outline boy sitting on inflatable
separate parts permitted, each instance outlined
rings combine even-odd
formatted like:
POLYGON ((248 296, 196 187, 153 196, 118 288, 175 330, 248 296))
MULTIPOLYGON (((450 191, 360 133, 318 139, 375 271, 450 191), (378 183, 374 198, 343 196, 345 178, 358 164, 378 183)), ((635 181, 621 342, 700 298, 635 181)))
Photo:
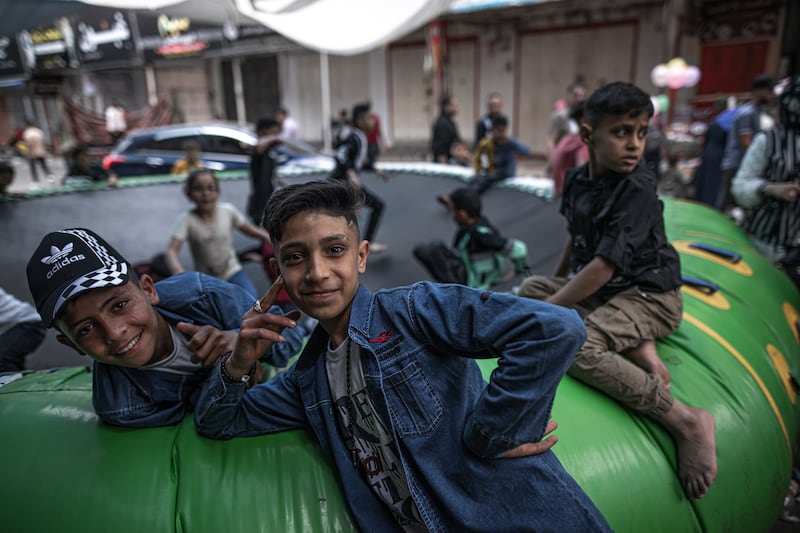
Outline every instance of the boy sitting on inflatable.
POLYGON ((561 212, 567 220, 570 236, 555 277, 535 276, 522 281, 519 295, 573 308, 580 312, 587 328, 587 339, 568 371, 571 376, 602 391, 633 410, 648 415, 663 425, 676 441, 678 456, 678 474, 686 494, 691 499, 701 499, 716 478, 715 423, 712 413, 680 403, 669 391, 670 374, 656 351, 655 339, 667 336, 679 327, 682 315, 681 279, 679 257, 666 239, 663 217, 663 205, 656 195, 656 177, 641 162, 649 121, 654 111, 650 97, 639 88, 627 83, 617 82, 600 87, 586 102, 580 134, 590 153, 590 162, 570 171, 565 180, 561 212))
MULTIPOLYGON (((99 236, 87 229, 75 228, 48 233, 42 240, 27 265, 28 283, 38 311, 46 326, 57 328, 59 342, 93 359, 93 405, 100 419, 111 424, 134 427, 152 427, 178 423, 195 404, 202 384, 222 354, 232 348, 243 312, 251 307, 252 297, 239 287, 200 273, 182 273, 157 283, 148 275, 137 276, 129 262, 99 236)), ((301 348, 303 329, 286 331, 286 343, 275 347, 266 357, 274 365, 281 366, 301 348)))
POLYGON ((358 281, 365 271, 370 244, 360 238, 356 212, 362 197, 345 183, 327 181, 293 185, 275 192, 268 202, 263 223, 275 245, 274 263, 281 275, 254 309, 245 314, 233 352, 225 356, 203 390, 194 416, 200 434, 220 439, 305 428, 314 438, 337 474, 353 518, 362 531, 610 531, 606 520, 550 450, 557 438, 544 436, 556 427, 549 417, 556 389, 584 337, 584 328, 576 312, 541 302, 454 285, 440 285, 427 282, 372 293, 358 281), (296 306, 319 322, 295 366, 264 383, 246 390, 260 353, 283 339, 279 332, 294 322, 264 311, 284 285, 296 306), (501 358, 487 385, 474 358, 501 358))

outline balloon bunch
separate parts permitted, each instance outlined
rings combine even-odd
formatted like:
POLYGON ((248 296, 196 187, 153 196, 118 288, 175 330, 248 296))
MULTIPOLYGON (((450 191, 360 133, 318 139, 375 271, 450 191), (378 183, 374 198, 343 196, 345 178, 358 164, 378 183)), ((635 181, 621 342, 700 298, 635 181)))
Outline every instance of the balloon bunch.
POLYGON ((695 85, 699 82, 701 75, 700 69, 693 65, 689 65, 681 58, 673 58, 668 63, 656 65, 651 72, 651 80, 656 87, 667 87, 671 89, 677 89, 685 87, 691 87, 695 85))

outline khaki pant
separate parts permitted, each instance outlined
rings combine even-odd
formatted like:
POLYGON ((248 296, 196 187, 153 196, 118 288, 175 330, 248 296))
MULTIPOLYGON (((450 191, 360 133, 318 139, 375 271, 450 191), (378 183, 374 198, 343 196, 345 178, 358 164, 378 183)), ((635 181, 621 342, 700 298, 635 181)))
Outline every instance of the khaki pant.
MULTIPOLYGON (((647 293, 634 286, 610 297, 601 297, 594 295, 578 303, 574 308, 584 320, 587 331, 587 340, 579 351, 568 373, 573 377, 601 391, 630 408, 647 415, 660 418, 673 406, 674 398, 661 384, 658 378, 632 362, 622 354, 637 347, 645 340, 653 340, 664 337, 676 330, 682 318, 682 296, 679 289, 661 293, 647 293)), ((518 295, 543 300, 555 293, 569 281, 565 278, 536 276, 524 279, 518 295)))

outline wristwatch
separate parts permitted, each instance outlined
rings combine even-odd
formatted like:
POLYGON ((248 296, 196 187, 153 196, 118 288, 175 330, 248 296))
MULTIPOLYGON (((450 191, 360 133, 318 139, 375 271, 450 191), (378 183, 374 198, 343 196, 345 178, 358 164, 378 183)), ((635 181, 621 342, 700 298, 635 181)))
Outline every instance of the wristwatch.
POLYGON ((220 362, 220 372, 223 379, 228 382, 246 384, 252 377, 255 373, 256 367, 256 363, 254 363, 250 370, 239 378, 234 378, 227 372, 225 364, 232 354, 232 350, 222 355, 220 362))

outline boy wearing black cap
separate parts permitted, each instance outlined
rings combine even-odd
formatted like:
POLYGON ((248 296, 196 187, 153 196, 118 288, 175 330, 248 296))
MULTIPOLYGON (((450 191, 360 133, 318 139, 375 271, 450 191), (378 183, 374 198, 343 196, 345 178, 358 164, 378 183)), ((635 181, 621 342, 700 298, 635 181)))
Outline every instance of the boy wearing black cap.
MULTIPOLYGON (((201 387, 211 368, 225 352, 232 350, 242 314, 253 305, 252 298, 246 291, 221 280, 195 272, 178 274, 156 284, 149 275, 137 276, 129 262, 99 236, 90 230, 75 228, 48 233, 42 240, 27 265, 28 283, 38 311, 45 325, 59 330, 57 341, 95 359, 93 373, 93 405, 98 416, 107 423, 135 427, 152 427, 177 423, 194 407, 201 387)), ((301 347, 303 328, 284 331, 286 343, 277 343, 269 353, 269 361, 279 367, 301 347)), ((279 307, 270 313, 280 314, 279 307)))

